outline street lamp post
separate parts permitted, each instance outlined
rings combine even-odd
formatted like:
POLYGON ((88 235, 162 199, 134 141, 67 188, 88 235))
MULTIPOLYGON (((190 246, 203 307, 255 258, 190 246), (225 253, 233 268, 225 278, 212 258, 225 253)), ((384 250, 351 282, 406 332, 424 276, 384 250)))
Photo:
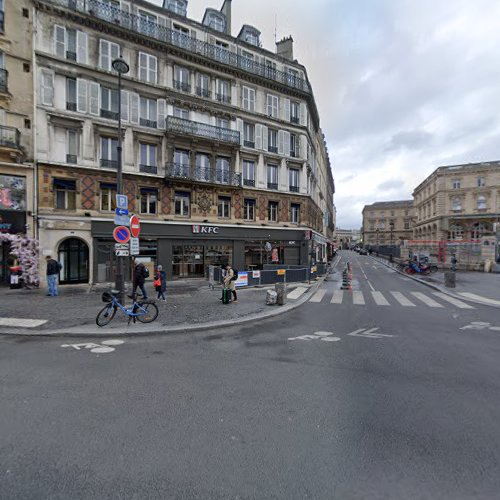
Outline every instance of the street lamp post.
MULTIPOLYGON (((122 75, 129 72, 129 67, 120 54, 120 57, 112 61, 112 67, 118 74, 118 130, 117 153, 117 194, 123 194, 122 152, 122 135, 121 112, 121 81, 122 75)), ((117 269, 115 279, 115 287, 119 294, 120 302, 123 303, 124 299, 124 279, 125 257, 117 257, 117 269)))
POLYGON ((376 228, 376 240, 377 252, 377 256, 379 252, 379 228, 376 228))
POLYGON ((390 228, 390 247, 391 245, 390 254, 390 260, 392 263, 393 259, 393 244, 394 246, 393 237, 394 223, 392 220, 389 224, 390 228))

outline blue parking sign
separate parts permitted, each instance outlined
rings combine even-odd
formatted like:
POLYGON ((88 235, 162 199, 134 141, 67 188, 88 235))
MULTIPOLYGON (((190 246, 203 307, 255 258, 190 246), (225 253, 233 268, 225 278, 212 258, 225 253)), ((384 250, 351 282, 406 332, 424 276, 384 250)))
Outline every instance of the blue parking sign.
POLYGON ((128 199, 126 195, 121 194, 117 194, 116 197, 116 202, 117 208, 127 210, 128 208, 128 199))

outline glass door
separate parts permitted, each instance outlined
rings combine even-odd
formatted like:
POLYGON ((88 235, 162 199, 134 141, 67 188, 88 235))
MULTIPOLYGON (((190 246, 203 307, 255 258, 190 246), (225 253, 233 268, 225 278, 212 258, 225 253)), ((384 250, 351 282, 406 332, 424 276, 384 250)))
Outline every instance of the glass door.
POLYGON ((71 238, 62 242, 59 248, 59 253, 58 260, 62 265, 62 269, 60 273, 60 280, 61 284, 80 283, 87 283, 89 280, 88 268, 89 270, 89 252, 87 244, 78 238, 71 238))

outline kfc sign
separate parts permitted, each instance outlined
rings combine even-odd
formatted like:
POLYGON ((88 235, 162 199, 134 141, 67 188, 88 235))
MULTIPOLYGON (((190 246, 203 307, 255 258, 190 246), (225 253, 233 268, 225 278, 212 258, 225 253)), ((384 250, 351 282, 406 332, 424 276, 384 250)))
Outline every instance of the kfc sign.
POLYGON ((211 226, 193 225, 192 228, 192 233, 195 234, 218 234, 219 232, 219 227, 215 226, 211 226))

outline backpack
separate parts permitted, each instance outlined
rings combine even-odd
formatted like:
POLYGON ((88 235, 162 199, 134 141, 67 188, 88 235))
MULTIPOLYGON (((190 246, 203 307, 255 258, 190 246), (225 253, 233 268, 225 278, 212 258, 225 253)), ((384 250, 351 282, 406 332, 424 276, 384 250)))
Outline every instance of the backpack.
POLYGON ((232 276, 231 281, 236 281, 238 278, 238 270, 234 269, 233 270, 233 274, 234 272, 233 278, 232 276))
POLYGON ((149 269, 148 267, 144 266, 144 278, 149 278, 150 274, 149 269))

